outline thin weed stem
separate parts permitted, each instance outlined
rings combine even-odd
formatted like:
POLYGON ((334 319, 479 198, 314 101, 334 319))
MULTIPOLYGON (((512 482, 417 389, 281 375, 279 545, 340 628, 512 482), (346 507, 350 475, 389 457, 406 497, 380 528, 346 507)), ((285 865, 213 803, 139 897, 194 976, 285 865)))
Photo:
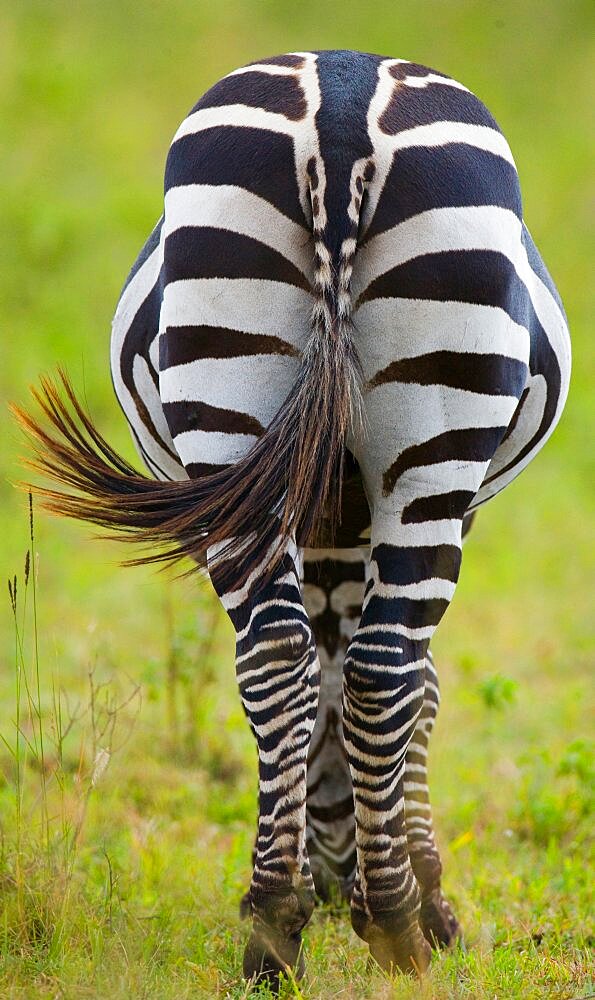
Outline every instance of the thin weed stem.
POLYGON ((36 712, 38 725, 40 758, 39 762, 42 804, 42 821, 44 829, 46 855, 49 871, 50 859, 50 835, 47 793, 46 764, 44 745, 44 737, 41 706, 41 690, 37 600, 38 561, 35 549, 34 515, 32 494, 29 492, 29 528, 31 548, 32 568, 33 637, 34 641, 34 658, 36 685, 36 712))

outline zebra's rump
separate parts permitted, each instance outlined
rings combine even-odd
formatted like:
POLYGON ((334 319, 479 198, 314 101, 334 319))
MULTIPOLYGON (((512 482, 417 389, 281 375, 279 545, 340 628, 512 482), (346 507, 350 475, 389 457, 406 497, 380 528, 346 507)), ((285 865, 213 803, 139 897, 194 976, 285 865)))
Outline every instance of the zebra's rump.
MULTIPOLYGON (((385 491, 391 492, 404 470, 404 450, 416 448, 406 461, 426 462, 427 453, 443 450, 443 459, 465 447, 462 432, 484 426, 486 406, 492 407, 495 431, 481 448, 494 459, 480 494, 457 498, 456 504, 483 502, 509 482, 540 447, 559 418, 568 382, 568 339, 563 313, 554 287, 523 224, 520 191, 512 154, 494 119, 480 101, 458 82, 415 63, 352 52, 323 52, 276 57, 232 72, 200 99, 175 134, 166 166, 164 214, 124 288, 114 322, 112 365, 115 388, 145 462, 156 477, 174 479, 201 476, 239 461, 265 433, 297 381, 319 291, 316 274, 344 275, 335 292, 349 317, 362 371, 365 402, 377 424, 395 437, 394 455, 383 470, 385 491), (389 398, 411 414, 417 429, 410 440, 400 430, 399 413, 389 417, 389 398), (453 413, 453 421, 431 434, 424 415, 440 407, 453 413), (520 401, 512 420, 498 418, 499 398, 520 401), (467 423, 458 415, 464 394, 467 423)), ((347 458, 338 545, 360 542, 370 518, 357 460, 347 458)))

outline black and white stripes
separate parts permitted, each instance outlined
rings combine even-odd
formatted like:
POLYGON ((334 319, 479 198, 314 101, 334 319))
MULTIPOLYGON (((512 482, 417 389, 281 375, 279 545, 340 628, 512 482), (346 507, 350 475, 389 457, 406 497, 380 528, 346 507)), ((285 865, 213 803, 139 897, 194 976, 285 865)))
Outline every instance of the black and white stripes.
POLYGON ((40 399, 54 428, 50 434, 25 413, 21 418, 43 444, 38 466, 80 493, 48 493, 48 507, 126 531, 133 540, 164 542, 207 567, 236 631, 237 683, 259 750, 260 820, 249 898, 253 924, 243 971, 275 980, 287 963, 300 968, 300 932, 312 910, 315 886, 326 897, 336 889, 350 897, 353 925, 383 967, 419 972, 427 966, 431 944, 449 944, 459 934, 456 919, 442 895, 427 783, 426 752, 439 701, 438 680, 427 645, 454 595, 460 569, 462 537, 473 511, 505 487, 529 462, 554 430, 565 403, 570 369, 569 337, 561 301, 524 224, 518 176, 509 146, 486 107, 460 83, 415 63, 354 52, 298 52, 258 62, 229 74, 200 99, 174 135, 166 166, 164 213, 134 266, 114 315, 111 358, 114 386, 143 459, 157 483, 138 475, 101 440, 70 389, 69 398, 83 431, 75 438, 58 391, 48 383, 40 399))

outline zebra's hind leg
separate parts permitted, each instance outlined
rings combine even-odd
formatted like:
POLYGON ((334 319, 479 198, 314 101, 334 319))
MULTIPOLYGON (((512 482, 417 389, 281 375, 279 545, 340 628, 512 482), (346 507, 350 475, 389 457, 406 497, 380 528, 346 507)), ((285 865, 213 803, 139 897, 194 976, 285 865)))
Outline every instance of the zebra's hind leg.
MULTIPOLYGON (((425 661, 425 686, 423 707, 412 740, 408 748, 405 763, 405 782, 406 822, 409 854, 413 870, 420 886, 422 897, 420 915, 420 923, 426 939, 435 947, 449 947, 456 942, 463 942, 460 925, 449 903, 445 898, 441 889, 442 865, 435 839, 429 793, 427 762, 429 742, 433 731, 440 703, 439 678, 429 649, 425 661)), ((464 542, 476 515, 472 513, 464 516, 462 526, 462 537, 464 542)))
POLYGON ((303 589, 304 601, 316 640, 321 668, 321 685, 317 718, 308 756, 307 835, 308 853, 317 894, 324 902, 350 898, 356 867, 355 826, 352 783, 343 739, 341 695, 344 658, 348 644, 360 619, 365 583, 367 552, 361 548, 326 550, 305 549, 303 565, 303 589))
POLYGON ((236 569, 225 562, 213 568, 209 551, 210 576, 236 631, 236 671, 242 702, 257 744, 259 760, 259 820, 253 874, 248 895, 253 927, 244 954, 243 969, 245 977, 268 981, 273 989, 278 989, 280 973, 291 967, 298 976, 302 974, 301 933, 314 908, 314 888, 306 850, 306 761, 317 708, 320 671, 311 627, 302 602, 296 549, 286 553, 272 580, 262 583, 254 572, 244 586, 229 585, 236 569))
POLYGON ((377 494, 373 508, 371 557, 361 620, 347 651, 344 670, 343 713, 345 743, 353 781, 356 824, 357 868, 351 904, 354 931, 369 944, 371 956, 386 970, 421 974, 428 966, 432 951, 423 929, 422 912, 423 890, 410 857, 405 792, 406 759, 426 701, 426 660, 429 640, 453 596, 460 568, 462 516, 440 517, 434 527, 426 528, 421 539, 397 510, 391 510, 391 500, 377 494))
POLYGON ((434 834, 428 784, 427 762, 428 746, 440 703, 439 685, 431 654, 428 649, 425 662, 425 684, 423 706, 412 739, 407 749, 404 780, 406 832, 410 861, 421 892, 420 924, 425 937, 435 947, 448 947, 461 938, 460 927, 450 905, 443 895, 441 888, 442 865, 434 834))

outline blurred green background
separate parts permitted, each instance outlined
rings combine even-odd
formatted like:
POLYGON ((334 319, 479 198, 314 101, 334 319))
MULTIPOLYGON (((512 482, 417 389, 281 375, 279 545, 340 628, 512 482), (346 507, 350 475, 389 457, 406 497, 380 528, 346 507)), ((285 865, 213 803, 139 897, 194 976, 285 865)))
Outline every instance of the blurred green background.
MULTIPOLYGON (((195 0, 40 2, 0 3, 1 316, 3 329, 0 565, 6 578, 21 572, 28 541, 26 498, 14 491, 21 442, 5 408, 8 400, 26 401, 28 384, 65 363, 105 435, 132 460, 135 453, 112 391, 108 363, 110 320, 127 271, 161 211, 162 169, 171 135, 200 94, 229 70, 264 55, 308 48, 356 48, 423 62, 459 79, 489 106, 508 139, 519 169, 527 224, 563 296, 573 339, 574 373, 563 423, 538 458, 505 493, 480 512, 466 551, 459 591, 434 644, 445 697, 433 751, 436 812, 451 874, 447 884, 466 916, 484 965, 465 965, 471 995, 513 987, 513 969, 527 968, 513 988, 528 997, 539 976, 582 985, 587 889, 584 879, 585 783, 589 661, 592 656, 592 445, 589 379, 593 371, 592 305, 592 106, 588 87, 593 64, 593 7, 586 0, 403 2, 293 4, 283 0, 209 4, 195 0), (520 960, 513 942, 545 924, 558 950, 520 960)), ((99 675, 141 684, 144 700, 132 737, 105 779, 105 802, 117 817, 112 830, 125 878, 134 867, 141 911, 149 893, 143 861, 131 861, 131 828, 153 815, 160 831, 178 823, 175 850, 166 838, 156 847, 155 897, 186 898, 181 873, 201 841, 209 844, 204 869, 214 881, 205 910, 200 974, 191 969, 200 947, 177 911, 163 933, 176 942, 164 980, 144 978, 149 960, 127 923, 129 964, 109 953, 124 995, 168 996, 165 980, 182 995, 221 995, 238 974, 235 898, 249 874, 248 849, 254 815, 253 754, 235 692, 229 629, 205 588, 143 570, 119 570, 119 547, 96 539, 83 527, 38 517, 35 547, 39 554, 39 633, 42 661, 42 711, 51 716, 52 677, 75 699, 84 696, 88 669, 96 663, 99 675), (178 884, 168 865, 169 851, 176 859, 178 884)), ((8 596, 0 608, 0 733, 14 729, 14 630, 8 596)), ((320 980, 348 989, 328 951, 353 950, 355 963, 364 959, 345 929, 336 941, 323 923, 310 932, 320 980)), ((13 995, 30 996, 40 968, 24 970, 4 954, 2 968, 13 995)), ((11 841, 12 764, 1 757, 0 824, 11 841)), ((93 807, 88 846, 110 837, 99 801, 93 807)), ((468 995, 451 991, 447 965, 431 996, 468 995)), ((83 974, 65 944, 62 972, 72 961, 72 983, 83 974)), ((81 892, 97 877, 82 863, 81 892)), ((46 978, 58 974, 45 957, 40 966, 46 978)), ((100 956, 87 980, 106 972, 100 956)))

